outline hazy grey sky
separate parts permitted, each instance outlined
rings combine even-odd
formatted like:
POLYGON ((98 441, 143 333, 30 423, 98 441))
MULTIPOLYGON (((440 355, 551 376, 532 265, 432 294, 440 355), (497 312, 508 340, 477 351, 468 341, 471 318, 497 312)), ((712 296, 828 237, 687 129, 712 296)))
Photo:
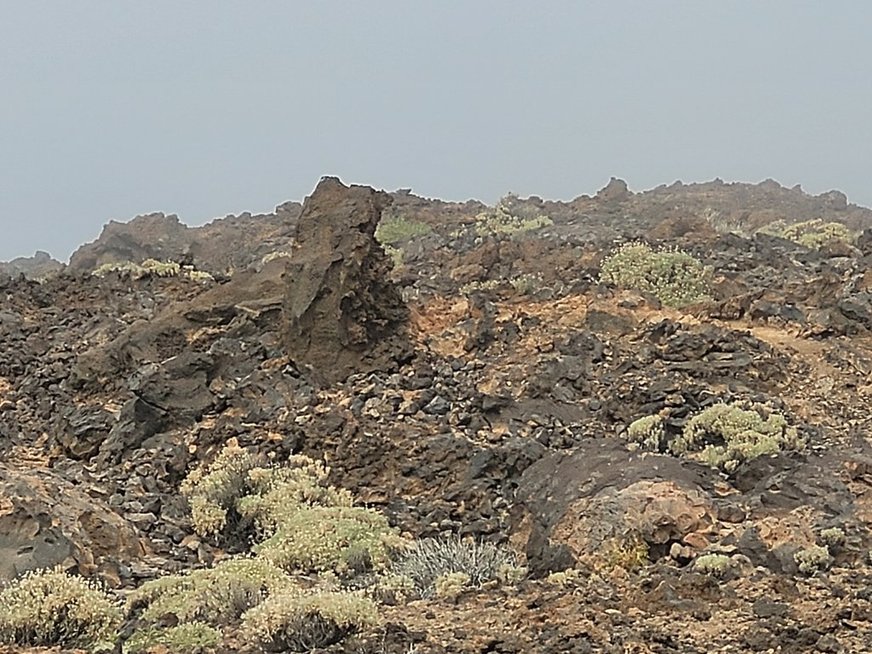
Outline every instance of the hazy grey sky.
POLYGON ((816 193, 839 187, 855 202, 872 206, 872 1, 733 0, 546 1, 476 0, 257 1, 0 0, 0 260, 44 249, 64 260, 79 243, 95 238, 104 222, 156 210, 178 213, 189 225, 242 210, 264 211, 287 199, 302 199, 324 173, 388 189, 408 187, 425 196, 492 201, 508 191, 565 199, 596 190, 612 175, 624 177, 637 190, 675 181, 775 179, 816 193))

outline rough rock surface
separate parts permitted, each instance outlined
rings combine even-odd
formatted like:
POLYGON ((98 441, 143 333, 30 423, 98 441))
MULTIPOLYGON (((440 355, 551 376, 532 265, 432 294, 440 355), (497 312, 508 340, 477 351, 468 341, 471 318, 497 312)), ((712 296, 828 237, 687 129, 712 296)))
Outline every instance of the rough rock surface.
POLYGON ((32 257, 20 257, 7 262, 0 262, 0 277, 15 277, 19 275, 35 279, 44 278, 58 273, 64 269, 64 264, 52 258, 47 252, 41 251, 37 251, 32 257))
POLYGON ((29 470, 15 469, 0 463, 0 579, 9 579, 25 571, 58 565, 87 576, 98 573, 111 580, 119 581, 119 567, 125 561, 137 560, 146 553, 144 544, 132 525, 110 509, 100 495, 99 485, 82 490, 48 470, 33 469, 29 470))
POLYGON ((285 272, 284 318, 287 322, 285 344, 291 360, 300 367, 312 370, 316 377, 327 382, 343 381, 352 373, 392 370, 410 355, 410 347, 402 331, 408 321, 408 313, 397 288, 388 278, 390 262, 374 235, 383 211, 392 201, 388 194, 359 186, 346 187, 337 178, 323 178, 305 204, 297 228, 296 248, 285 272))
MULTIPOLYGON (((0 278, 0 506, 15 486, 21 515, 49 515, 57 527, 36 532, 30 518, 3 524, 1 562, 14 557, 17 567, 52 563, 62 556, 128 589, 159 575, 207 565, 228 553, 195 535, 178 485, 193 465, 210 459, 228 440, 278 459, 297 452, 328 461, 332 480, 413 537, 456 534, 511 545, 534 573, 517 587, 471 590, 457 597, 381 607, 384 624, 328 651, 378 654, 479 652, 610 653, 866 652, 872 639, 872 444, 872 366, 870 212, 833 193, 815 197, 776 184, 675 184, 635 194, 616 182, 608 192, 567 202, 512 198, 511 207, 527 216, 547 215, 553 223, 513 234, 480 230, 481 204, 431 201, 398 191, 391 207, 381 193, 328 180, 306 206, 317 224, 283 223, 269 249, 295 249, 289 271, 285 257, 261 264, 256 244, 216 253, 216 260, 256 262, 218 281, 62 273, 43 281, 0 278), (782 414, 809 441, 806 450, 756 459, 727 474, 671 456, 630 451, 624 433, 635 418, 658 413, 674 431, 696 412, 718 402, 761 402, 782 414), (686 249, 715 270, 712 300, 680 310, 665 308, 654 297, 598 282, 602 258, 616 241, 640 240, 686 249), (352 293, 347 332, 365 342, 364 351, 331 352, 304 337, 296 361, 288 347, 288 307, 296 279, 305 283, 297 321, 349 307, 317 293, 342 287, 352 293), (766 221, 814 219, 841 221, 861 234, 855 244, 814 249, 753 231, 766 221), (389 273, 369 235, 380 206, 383 217, 424 222, 431 231, 399 240, 398 265, 389 273), (799 571, 795 555, 835 528, 845 534, 819 570, 799 571), (415 356, 381 358, 367 327, 399 326, 415 356), (86 507, 121 537, 117 553, 103 554, 109 542, 79 520, 86 507), (730 558, 721 578, 696 570, 697 557, 714 551, 730 558), (381 283, 388 274, 408 308, 408 317, 383 323, 402 303, 381 283), (354 374, 318 379, 316 372, 338 363, 354 374), (331 215, 345 230, 327 238, 331 215), (572 566, 575 576, 548 576, 572 566), (148 554, 133 544, 147 538, 148 554)), ((241 219, 255 238, 272 224, 268 216, 241 219)), ((323 333, 344 348, 337 312, 323 333)))

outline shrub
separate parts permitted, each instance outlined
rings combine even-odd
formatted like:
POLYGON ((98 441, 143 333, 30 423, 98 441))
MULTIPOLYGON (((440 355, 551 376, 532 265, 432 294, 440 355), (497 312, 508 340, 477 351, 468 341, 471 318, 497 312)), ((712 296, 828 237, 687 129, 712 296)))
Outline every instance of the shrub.
POLYGON ((701 461, 711 466, 732 472, 743 462, 765 455, 771 455, 783 450, 800 450, 805 444, 794 427, 790 427, 782 414, 770 413, 765 419, 757 409, 745 410, 734 404, 716 404, 705 409, 687 422, 681 434, 670 443, 670 448, 674 454, 701 461))
POLYGON ((852 244, 856 241, 856 234, 843 224, 835 222, 823 222, 821 218, 788 225, 782 221, 777 221, 768 225, 760 230, 761 233, 769 234, 792 241, 810 249, 818 249, 830 242, 837 241, 852 244))
POLYGON ((340 592, 326 592, 307 594, 288 592, 272 596, 258 606, 243 614, 240 634, 242 641, 258 645, 268 651, 276 652, 285 650, 304 652, 329 646, 362 629, 373 626, 377 623, 377 612, 375 604, 370 600, 355 594, 340 592))
POLYGON ((239 517, 236 511, 236 502, 246 494, 248 482, 248 472, 262 464, 263 459, 242 449, 235 441, 230 441, 222 450, 211 464, 200 466, 190 473, 183 482, 180 489, 182 494, 187 498, 191 508, 193 525, 196 532, 202 536, 216 536, 228 530, 228 526, 234 529, 239 527, 239 517), (228 523, 229 516, 232 520, 228 523))
POLYGON ((388 563, 392 539, 398 538, 383 515, 375 511, 358 507, 340 506, 302 508, 291 513, 282 521, 274 535, 255 547, 255 551, 261 556, 284 569, 312 572, 333 571, 338 574, 351 576, 372 569, 383 569, 388 563))
POLYGON ((627 436, 631 441, 640 445, 646 449, 657 451, 662 451, 666 445, 666 433, 661 416, 657 415, 650 415, 638 419, 630 424, 627 430, 627 436))
POLYGON ((138 654, 147 652, 158 646, 162 647, 172 654, 203 654, 216 650, 224 638, 220 631, 209 625, 199 622, 192 622, 177 625, 166 629, 148 628, 137 631, 124 643, 123 654, 138 654))
POLYGON ((263 537, 272 536, 281 524, 290 519, 301 509, 316 506, 336 507, 341 506, 350 507, 354 499, 348 490, 334 488, 325 484, 330 470, 321 462, 317 462, 304 456, 292 456, 286 466, 265 468, 257 467, 248 471, 246 488, 251 492, 240 498, 236 504, 239 514, 254 523, 263 537))
POLYGON ((436 581, 446 575, 461 573, 468 577, 468 584, 478 588, 487 582, 494 581, 508 583, 515 583, 525 576, 527 570, 517 565, 517 560, 513 553, 505 548, 489 543, 478 543, 474 541, 464 541, 457 538, 439 538, 415 541, 401 556, 392 569, 395 573, 412 579, 421 595, 425 597, 431 596, 436 590, 436 581))
POLYGON ((57 568, 26 573, 12 582, 0 592, 0 642, 21 646, 59 646, 64 648, 111 649, 123 617, 121 608, 98 583, 69 575, 57 568))
POLYGON ((425 223, 407 219, 401 216, 383 218, 378 225, 375 233, 375 237, 381 245, 391 245, 430 233, 433 229, 425 223))
POLYGON ((824 546, 812 545, 806 548, 798 550, 794 555, 794 559, 798 566, 800 572, 811 575, 820 570, 824 570, 828 568, 832 561, 828 548, 824 546))
POLYGON ((837 548, 843 545, 846 540, 846 535, 843 529, 839 527, 830 527, 832 528, 823 529, 820 533, 821 539, 826 546, 837 548))
POLYGON ((182 266, 178 263, 170 261, 160 261, 150 258, 138 264, 129 261, 104 263, 92 271, 92 276, 103 277, 111 273, 125 273, 136 279, 141 279, 149 277, 182 277, 196 281, 213 281, 214 277, 208 272, 195 270, 188 266, 182 266))
POLYGON ((214 625, 236 620, 247 610, 259 604, 267 594, 287 589, 293 585, 292 580, 281 570, 268 561, 252 558, 233 558, 221 562, 209 569, 196 570, 185 574, 166 576, 147 582, 131 593, 127 603, 132 610, 141 609, 140 618, 147 622, 155 622, 171 613, 182 623, 200 621, 214 625))
POLYGON ((705 574, 717 577, 723 577, 734 565, 732 558, 726 555, 717 553, 711 553, 702 555, 695 559, 693 567, 695 571, 705 574))
POLYGON ((513 235, 537 230, 543 227, 553 225, 553 220, 536 209, 531 210, 527 207, 519 203, 518 198, 510 194, 503 198, 493 207, 478 214, 475 219, 475 232, 482 236, 497 234, 513 235))
POLYGON ((656 251, 645 243, 630 243, 621 246, 606 257, 602 264, 600 278, 602 282, 613 284, 620 287, 635 289, 655 295, 664 305, 677 308, 707 299, 712 271, 692 256, 680 250, 663 249, 656 251))

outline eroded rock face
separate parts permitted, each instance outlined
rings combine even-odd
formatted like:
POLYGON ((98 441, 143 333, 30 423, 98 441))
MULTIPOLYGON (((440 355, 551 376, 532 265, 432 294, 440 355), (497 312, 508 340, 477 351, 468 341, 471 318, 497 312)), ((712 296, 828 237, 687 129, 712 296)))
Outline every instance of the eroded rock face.
POLYGON ((327 177, 322 180, 305 204, 298 225, 297 246, 285 272, 284 316, 286 321, 285 344, 288 354, 298 367, 309 370, 316 379, 328 383, 345 380, 351 373, 393 369, 398 361, 408 359, 411 349, 402 332, 409 315, 397 289, 389 280, 390 262, 373 236, 382 212, 391 202, 389 194, 367 187, 343 185, 338 179, 327 177))
POLYGON ((117 578, 117 563, 141 557, 145 552, 144 546, 133 527, 104 504, 48 470, 39 469, 23 472, 0 463, 0 580, 10 579, 25 571, 59 565, 85 575, 101 572, 108 579, 117 578))

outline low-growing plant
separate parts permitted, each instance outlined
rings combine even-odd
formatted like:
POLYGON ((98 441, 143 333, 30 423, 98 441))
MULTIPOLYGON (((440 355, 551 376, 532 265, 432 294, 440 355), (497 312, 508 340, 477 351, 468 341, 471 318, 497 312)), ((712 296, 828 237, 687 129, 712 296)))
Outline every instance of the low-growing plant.
POLYGON ((759 409, 746 410, 734 404, 717 404, 707 408, 689 419, 681 434, 670 442, 669 447, 674 454, 703 462, 731 473, 742 463, 764 455, 775 454, 783 450, 800 450, 806 445, 794 426, 790 426, 783 415, 773 412, 764 418, 759 409))
POLYGON ((124 654, 141 654, 151 651, 156 647, 160 647, 173 654, 207 654, 217 649, 223 640, 222 633, 217 629, 207 624, 200 622, 189 622, 166 628, 151 627, 138 630, 125 642, 122 650, 124 654))
POLYGON ((431 538, 413 542, 401 555, 392 569, 395 573, 412 579, 422 597, 431 596, 436 590, 436 580, 443 576, 460 572, 469 578, 469 584, 474 587, 480 587, 485 583, 493 581, 509 584, 518 583, 526 574, 526 569, 518 565, 516 556, 508 549, 491 543, 462 540, 458 538, 431 538))
POLYGON ((253 468, 248 471, 246 486, 249 492, 238 500, 236 507, 241 515, 255 524, 262 538, 270 537, 285 522, 291 519, 301 509, 317 506, 330 507, 351 507, 353 502, 352 494, 344 489, 337 489, 326 484, 330 469, 322 463, 300 455, 289 457, 286 465, 253 468))
POLYGON ((140 264, 127 261, 123 262, 110 262, 102 264, 92 271, 92 276, 103 277, 111 273, 125 273, 136 279, 142 279, 148 277, 182 277, 196 281, 213 281, 214 277, 208 272, 196 270, 189 266, 182 266, 178 263, 171 261, 160 261, 149 257, 140 264))
POLYGON ((693 569, 698 572, 716 577, 722 577, 735 565, 731 557, 720 553, 710 553, 701 555, 695 559, 693 569))
POLYGON ((400 216, 384 217, 379 223, 375 232, 375 237, 377 241, 383 245, 394 245, 401 242, 430 233, 432 229, 428 224, 418 221, 410 220, 400 216))
POLYGON ((856 241, 856 234, 843 224, 835 222, 825 222, 820 218, 788 225, 783 221, 776 221, 762 228, 760 232, 780 237, 792 241, 810 249, 818 249, 831 242, 835 241, 852 244, 856 241))
POLYGON ((381 513, 365 508, 345 506, 315 506, 296 510, 282 520, 274 534, 254 548, 258 555, 284 569, 311 572, 333 571, 342 576, 352 576, 371 570, 384 569, 389 562, 392 544, 399 537, 381 513))
POLYGON ((632 534, 621 537, 617 537, 607 540, 600 546, 598 555, 593 562, 594 568, 598 570, 611 570, 620 569, 631 571, 644 567, 650 562, 650 550, 647 542, 637 534, 632 534))
POLYGON ((188 475, 181 485, 180 490, 190 504, 194 529, 201 536, 217 536, 227 531, 233 531, 240 527, 240 517, 236 509, 236 502, 248 493, 248 472, 264 464, 264 459, 241 448, 235 441, 230 441, 211 463, 199 466, 188 475))
POLYGON ((553 219, 539 212, 531 213, 516 206, 517 200, 514 196, 508 195, 500 200, 495 206, 480 213, 475 218, 475 232, 482 236, 493 234, 515 235, 536 230, 553 225, 553 219))
POLYGON ((120 606, 99 583, 68 574, 59 569, 46 569, 24 573, 0 591, 0 643, 21 646, 58 646, 70 649, 78 648, 93 650, 112 649, 123 614, 120 606))
POLYGON ((306 594, 288 592, 274 595, 243 615, 240 635, 242 640, 272 652, 286 651, 303 652, 330 646, 359 631, 376 625, 378 621, 377 609, 372 601, 360 595, 344 592, 325 592, 306 594))
POLYGON ((156 622, 168 615, 173 615, 181 623, 200 622, 216 625, 234 621, 245 611, 259 604, 268 594, 285 590, 294 586, 292 579, 282 570, 268 561, 256 558, 238 557, 220 562, 211 568, 192 571, 184 574, 164 576, 147 582, 132 592, 128 599, 130 609, 140 612, 140 619, 146 622, 156 622))
POLYGON ((646 244, 637 242, 622 245, 606 257, 602 263, 600 277, 601 281, 624 288, 635 289, 655 295, 664 305, 677 308, 708 299, 708 295, 712 270, 691 255, 676 249, 667 249, 655 250, 646 244))
POLYGON ((811 575, 819 571, 827 569, 832 562, 829 550, 826 546, 811 545, 799 550, 794 555, 794 559, 798 566, 799 572, 811 575))
POLYGON ((646 449, 654 451, 663 451, 666 446, 666 432, 664 426, 662 417, 658 415, 650 415, 638 419, 629 425, 627 432, 627 438, 632 442, 637 444, 646 449))
POLYGON ((830 527, 832 528, 823 529, 820 533, 821 539, 826 546, 836 548, 842 546, 846 540, 846 535, 844 530, 839 527, 830 527))
POLYGON ((463 572, 452 572, 441 575, 434 581, 434 593, 436 597, 447 599, 454 599, 460 595, 471 587, 469 575, 463 572))

